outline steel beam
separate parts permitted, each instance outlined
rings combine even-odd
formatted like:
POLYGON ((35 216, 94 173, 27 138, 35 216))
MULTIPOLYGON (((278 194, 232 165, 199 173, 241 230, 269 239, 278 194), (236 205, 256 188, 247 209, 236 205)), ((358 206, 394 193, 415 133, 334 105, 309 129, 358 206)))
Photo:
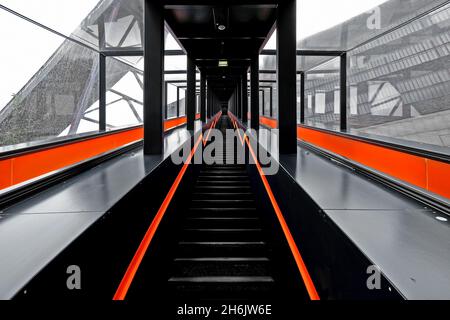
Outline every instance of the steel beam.
POLYGON ((162 5, 159 1, 147 1, 144 1, 144 24, 145 28, 144 32, 145 36, 144 43, 144 62, 145 66, 144 73, 144 154, 150 155, 153 154, 161 154, 164 152, 163 119, 163 108, 164 72, 164 9, 162 5))
POLYGON ((287 154, 296 153, 297 149, 297 134, 296 120, 297 116, 296 105, 296 59, 297 55, 296 44, 296 0, 287 0, 280 3, 277 10, 277 61, 278 93, 278 102, 279 150, 280 154, 287 154))
POLYGON ((193 59, 189 55, 187 58, 187 80, 186 101, 186 105, 187 127, 188 130, 194 130, 195 117, 196 109, 196 67, 193 59))
POLYGON ((250 87, 251 109, 251 128, 257 131, 259 130, 259 56, 257 53, 253 58, 251 62, 250 83, 250 87))

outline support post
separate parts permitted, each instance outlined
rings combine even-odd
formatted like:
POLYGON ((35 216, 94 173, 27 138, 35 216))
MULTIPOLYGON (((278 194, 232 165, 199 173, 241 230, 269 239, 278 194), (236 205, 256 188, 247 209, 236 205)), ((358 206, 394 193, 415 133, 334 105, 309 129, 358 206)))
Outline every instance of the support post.
POLYGON ((344 53, 340 56, 340 130, 342 131, 346 131, 347 129, 347 55, 348 54, 344 53))
POLYGON ((106 84, 106 57, 101 53, 99 53, 99 131, 106 131, 106 89, 107 91, 106 84))
POLYGON ((204 70, 203 72, 201 72, 200 91, 200 108, 201 120, 202 122, 206 122, 206 77, 204 70))
POLYGON ((248 119, 248 83, 247 72, 246 70, 243 74, 242 81, 242 101, 242 121, 243 123, 247 123, 248 119))
POLYGON ((306 76, 304 72, 301 72, 300 75, 300 123, 303 124, 304 124, 305 120, 305 78, 306 76))
POLYGON ((186 101, 186 105, 187 127, 188 130, 194 130, 195 116, 196 106, 195 108, 196 101, 195 103, 196 98, 195 94, 196 90, 196 67, 192 58, 188 54, 187 61, 187 80, 186 101))
POLYGON ((277 59, 278 93, 278 103, 279 109, 278 114, 279 136, 279 150, 281 154, 285 154, 296 153, 297 149, 296 124, 297 113, 296 108, 296 37, 296 0, 287 0, 279 3, 277 11, 277 59))
POLYGON ((251 128, 257 131, 259 130, 259 56, 257 53, 252 59, 251 64, 250 87, 251 109, 251 128))
POLYGON ((145 66, 144 73, 144 153, 148 155, 153 154, 161 154, 164 152, 163 117, 164 61, 164 12, 163 5, 158 1, 144 0, 144 35, 144 62, 145 66))

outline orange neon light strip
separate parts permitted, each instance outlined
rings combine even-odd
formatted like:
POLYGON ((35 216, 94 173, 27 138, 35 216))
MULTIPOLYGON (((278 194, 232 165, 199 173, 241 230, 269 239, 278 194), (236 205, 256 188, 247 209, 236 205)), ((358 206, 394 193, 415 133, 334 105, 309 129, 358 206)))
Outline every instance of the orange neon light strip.
POLYGON ((202 135, 201 133, 187 159, 176 178, 157 213, 154 218, 138 248, 131 262, 128 267, 124 276, 120 283, 112 300, 124 300, 146 252, 154 236, 159 225, 162 220, 169 205, 195 153, 202 139, 202 135))
POLYGON ((208 132, 206 137, 203 141, 203 145, 205 146, 208 140, 212 129, 214 129, 217 123, 219 117, 219 113, 215 115, 210 129, 208 129, 208 132))
MULTIPOLYGON (((244 137, 256 165, 264 186, 274 209, 281 226, 289 245, 306 288, 309 296, 311 300, 320 300, 320 298, 303 259, 287 224, 281 211, 267 179, 265 176, 263 171, 251 145, 248 137, 244 137)), ((238 129, 238 133, 240 137, 240 134, 238 129)))

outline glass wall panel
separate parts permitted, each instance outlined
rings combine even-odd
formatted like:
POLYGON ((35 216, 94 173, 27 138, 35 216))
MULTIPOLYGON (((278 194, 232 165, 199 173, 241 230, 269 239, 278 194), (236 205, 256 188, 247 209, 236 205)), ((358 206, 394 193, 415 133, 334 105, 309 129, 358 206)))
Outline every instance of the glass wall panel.
MULTIPOLYGON (((305 124, 312 126, 334 130, 339 130, 340 126, 340 57, 332 58, 328 57, 328 61, 305 72, 305 124)), ((310 58, 306 56, 306 61, 310 58)), ((311 57, 315 59, 317 57, 311 57)))
POLYGON ((141 124, 143 121, 143 91, 142 72, 135 68, 114 58, 106 58, 106 81, 107 89, 106 96, 107 100, 106 109, 106 123, 108 131, 123 127, 141 124))
POLYGON ((103 50, 123 48, 132 49, 142 49, 143 19, 143 0, 85 0, 81 1, 67 0, 63 1, 57 0, 41 0, 37 1, 23 0, 0 0, 0 4, 5 6, 54 30, 61 33, 66 36, 86 44, 97 50, 103 50))
POLYGON ((447 2, 447 0, 359 0, 303 0, 297 2, 297 49, 329 50, 349 50, 359 45, 428 11, 447 2))
POLYGON ((262 116, 264 111, 264 92, 265 91, 261 90, 259 92, 259 115, 262 116))
POLYGON ((98 131, 99 125, 95 119, 98 115, 98 87, 99 57, 98 53, 52 33, 14 15, 0 8, 0 34, 4 45, 0 55, 0 60, 3 61, 0 79, 0 146, 8 146, 34 142, 75 135, 81 133, 98 131))
POLYGON ((353 133, 361 133, 398 139, 405 141, 441 147, 441 151, 449 152, 450 142, 450 66, 450 5, 447 5, 419 19, 349 52, 348 87, 348 105, 349 127, 353 133))
POLYGON ((271 117, 270 110, 271 92, 270 88, 266 87, 268 86, 263 86, 264 98, 264 104, 263 109, 264 107, 264 113, 263 115, 267 117, 271 117))
POLYGON ((184 88, 179 88, 179 108, 180 108, 179 112, 179 116, 181 117, 186 115, 186 98, 185 100, 186 93, 186 89, 184 88))
POLYGON ((176 84, 168 83, 167 88, 167 119, 177 117, 177 88, 176 84))
POLYGON ((175 70, 182 71, 186 71, 187 69, 187 59, 186 55, 166 55, 165 58, 165 70, 168 71, 177 71, 175 70))

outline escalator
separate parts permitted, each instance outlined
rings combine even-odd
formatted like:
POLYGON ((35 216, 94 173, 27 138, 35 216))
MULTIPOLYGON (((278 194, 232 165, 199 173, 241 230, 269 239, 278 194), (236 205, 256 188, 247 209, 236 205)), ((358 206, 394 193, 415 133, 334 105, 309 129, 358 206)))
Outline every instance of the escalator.
MULTIPOLYGON (((158 232, 131 287, 127 299, 140 298, 156 290, 162 298, 157 300, 169 302, 175 307, 181 304, 198 303, 219 304, 236 302, 243 303, 271 304, 279 312, 288 310, 290 300, 307 300, 308 296, 291 252, 271 206, 265 194, 259 190, 260 178, 251 176, 249 166, 245 164, 237 164, 236 154, 223 142, 223 150, 215 150, 215 158, 222 158, 224 163, 208 165, 194 165, 194 173, 187 187, 190 193, 177 199, 165 222, 158 232)), ((222 115, 215 126, 222 131, 233 128, 230 117, 222 115)))

